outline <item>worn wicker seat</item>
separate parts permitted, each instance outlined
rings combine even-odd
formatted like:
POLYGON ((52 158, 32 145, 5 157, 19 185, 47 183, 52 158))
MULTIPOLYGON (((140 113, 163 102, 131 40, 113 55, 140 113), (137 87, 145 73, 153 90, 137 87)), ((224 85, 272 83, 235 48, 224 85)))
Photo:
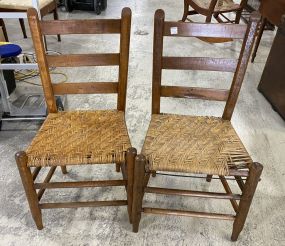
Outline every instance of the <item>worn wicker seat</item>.
POLYGON ((252 160, 232 126, 230 121, 214 117, 204 117, 162 114, 153 114, 145 141, 142 152, 146 157, 149 162, 149 169, 153 171, 167 171, 178 172, 201 173, 221 175, 229 175, 229 168, 245 168, 252 164, 252 160), (171 149, 172 154, 168 155, 171 149))
MULTIPOLYGON (((231 11, 238 10, 240 6, 240 5, 236 3, 232 0, 218 0, 215 6, 214 11, 214 12, 227 11, 231 11)), ((205 9, 209 9, 211 2, 211 0, 193 0, 194 3, 198 6, 205 9)))
MULTIPOLYGON (((0 12, 26 12, 28 9, 33 7, 32 0, 0 0, 0 12)), ((39 12, 40 16, 43 17, 49 13, 53 13, 54 19, 57 20, 58 18, 57 8, 57 4, 56 0, 38 0, 38 4, 39 12)), ((8 41, 8 36, 6 28, 3 19, 0 19, 0 24, 3 28, 3 31, 6 41, 8 41)), ((19 20, 24 37, 24 38, 28 38, 27 37, 24 21, 23 19, 19 19, 19 20)), ((58 41, 62 40, 61 39, 59 35, 58 36, 58 41)))
POLYGON ((255 190, 259 181, 262 170, 262 164, 253 162, 230 122, 241 86, 244 78, 258 23, 259 16, 252 17, 249 25, 228 24, 188 23, 169 21, 164 21, 164 14, 163 10, 157 10, 155 15, 154 30, 152 97, 152 117, 141 154, 136 157, 134 175, 134 185, 132 215, 133 231, 137 233, 142 212, 163 215, 177 215, 213 219, 219 219, 233 221, 232 241, 236 241, 243 228, 255 190), (171 39, 183 37, 216 38, 230 38, 243 40, 241 51, 238 59, 207 57, 163 56, 164 49, 176 47, 170 45, 164 46, 165 37, 171 39), (160 195, 170 195, 217 199, 229 199, 235 214, 216 213, 204 211, 193 211, 164 208, 160 206, 152 207, 143 206, 144 193, 154 193, 160 195), (164 85, 162 80, 163 76, 163 70, 197 70, 227 72, 234 73, 230 88, 224 89, 184 86, 164 85), (162 97, 210 100, 225 102, 223 117, 164 114, 161 110, 162 97), (201 178, 211 181, 213 175, 217 175, 216 179, 220 180, 226 193, 195 190, 177 189, 169 187, 173 182, 168 183, 167 187, 160 187, 157 180, 155 187, 147 185, 152 173, 153 177, 157 174, 172 176, 178 176, 201 178), (242 194, 233 193, 227 179, 236 180, 242 194))
POLYGON ((131 147, 125 122, 124 115, 122 111, 111 110, 107 111, 78 111, 50 113, 26 152, 28 159, 27 165, 31 167, 46 166, 72 165, 110 163, 124 163, 126 150, 131 147))
POLYGON ((131 12, 130 8, 124 8, 120 19, 112 19, 43 21, 39 20, 37 11, 33 9, 28 9, 28 18, 34 45, 47 107, 49 113, 42 126, 26 151, 16 152, 16 160, 32 215, 38 229, 43 229, 41 209, 113 206, 127 206, 129 217, 131 222, 133 187, 133 174, 136 151, 131 145, 125 121, 126 92, 127 86, 131 19, 131 12), (51 55, 46 53, 43 41, 43 35, 74 34, 116 34, 120 41, 119 52, 96 54, 89 50, 84 54, 69 54, 51 55), (41 199, 47 189, 99 187, 112 187, 120 186, 126 189, 126 199, 87 201, 59 202, 42 202, 41 199), (50 72, 50 67, 81 67, 84 66, 118 66, 117 82, 80 82, 52 83, 50 72), (67 174, 66 166, 72 166, 76 165, 80 167, 91 164, 111 164, 116 166, 116 171, 122 171, 123 179, 116 179, 63 182, 55 182, 51 180, 57 167, 61 167, 62 173, 67 174), (78 110, 62 112, 57 108, 56 96, 71 94, 117 94, 117 109, 84 111, 78 110), (40 183, 38 176, 42 169, 49 169, 45 179, 40 183))
POLYGON ((218 22, 222 22, 239 23, 242 11, 245 6, 247 2, 247 0, 241 0, 239 4, 237 3, 233 0, 184 0, 184 13, 182 19, 182 21, 186 21, 188 15, 192 15, 199 14, 206 16, 206 22, 211 22, 212 17, 213 15, 218 22), (235 20, 231 20, 223 14, 225 13, 229 13, 230 12, 236 12, 236 16, 235 20), (189 11, 189 5, 192 9, 194 9, 189 11), (222 15, 223 19, 219 17, 222 15))

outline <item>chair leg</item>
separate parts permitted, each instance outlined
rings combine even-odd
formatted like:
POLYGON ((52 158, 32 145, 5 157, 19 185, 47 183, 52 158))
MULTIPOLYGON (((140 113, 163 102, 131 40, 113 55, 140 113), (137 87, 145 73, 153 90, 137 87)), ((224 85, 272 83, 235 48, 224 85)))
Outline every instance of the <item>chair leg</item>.
POLYGON ((1 18, 0 19, 0 26, 2 26, 2 28, 4 36, 6 42, 9 42, 8 36, 5 24, 4 20, 1 18))
POLYGON ((145 155, 137 155, 135 159, 134 176, 133 198, 132 213, 133 232, 138 232, 139 225, 141 217, 142 209, 142 204, 144 191, 144 182, 145 170, 146 160, 144 156, 145 155))
POLYGON ((120 163, 116 163, 115 166, 116 164, 116 172, 120 172, 120 163))
MULTIPOLYGON (((57 8, 55 8, 53 12, 54 20, 58 20, 59 19, 58 16, 57 8)), ((61 41, 61 37, 58 33, 57 38, 59 43, 61 41)))
POLYGON ((128 178, 127 185, 127 192, 128 208, 129 220, 132 225, 132 213, 133 195, 133 190, 134 176, 134 172, 135 158, 137 154, 137 152, 135 148, 129 148, 127 151, 126 159, 127 167, 127 180, 128 178))
POLYGON ((253 63, 255 59, 257 53, 257 49, 258 50, 261 39, 261 38, 263 34, 264 29, 267 22, 266 18, 263 18, 261 23, 260 26, 257 37, 254 49, 252 56, 251 62, 253 63))
POLYGON ((213 14, 209 14, 206 18, 206 23, 211 23, 212 15, 213 14))
POLYGON ((232 241, 236 241, 238 237, 244 226, 248 212, 258 183, 262 172, 263 167, 261 164, 257 163, 253 163, 249 171, 249 175, 247 179, 244 187, 239 205, 237 214, 235 220, 233 224, 233 229, 231 239, 232 241))
POLYGON ((207 182, 211 182, 212 178, 213 175, 207 175, 206 180, 207 182))
POLYGON ((27 157, 26 153, 22 151, 23 152, 17 152, 15 156, 17 164, 22 181, 26 195, 32 215, 37 227, 39 230, 43 229, 42 218, 41 210, 39 207, 39 203, 36 191, 34 187, 33 179, 32 174, 30 169, 27 165, 27 157))
POLYGON ((242 10, 238 10, 236 13, 235 24, 239 24, 242 12, 242 10))
POLYGON ((184 11, 182 19, 183 22, 185 22, 188 15, 189 8, 189 4, 188 4, 187 0, 184 0, 184 11))
POLYGON ((67 170, 66 166, 61 166, 61 169, 63 174, 67 174, 67 170))
POLYGON ((24 20, 25 19, 21 18, 19 20, 23 35, 24 38, 27 38, 26 30, 24 22, 24 20))

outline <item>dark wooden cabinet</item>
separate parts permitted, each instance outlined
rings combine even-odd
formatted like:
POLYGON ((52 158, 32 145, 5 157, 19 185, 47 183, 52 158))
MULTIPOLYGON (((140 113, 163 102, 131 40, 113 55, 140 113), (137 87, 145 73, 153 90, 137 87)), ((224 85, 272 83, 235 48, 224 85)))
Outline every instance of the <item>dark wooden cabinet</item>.
POLYGON ((279 27, 276 35, 265 66, 258 88, 260 92, 264 95, 271 104, 274 110, 278 112, 285 121, 285 15, 283 15, 283 22, 279 27))

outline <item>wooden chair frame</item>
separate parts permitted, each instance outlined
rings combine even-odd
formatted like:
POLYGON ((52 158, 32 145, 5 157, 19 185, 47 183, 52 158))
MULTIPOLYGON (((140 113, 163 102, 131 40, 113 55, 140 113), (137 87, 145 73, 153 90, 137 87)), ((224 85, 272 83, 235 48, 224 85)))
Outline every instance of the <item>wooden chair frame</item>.
MULTIPOLYGON (((41 17, 43 17, 50 13, 53 13, 54 20, 58 20, 58 18, 57 5, 56 0, 52 1, 52 2, 40 9, 40 13, 41 17)), ((0 27, 1 25, 3 29, 3 33, 6 41, 8 42, 9 40, 5 24, 3 19, 1 17, 0 20, 0 27)), ((26 30, 24 22, 24 19, 20 18, 19 20, 22 31, 24 38, 27 38, 26 30)), ((27 12, 24 10, 18 9, 20 10, 14 9, 4 8, 0 8, 0 12, 27 12)), ((61 41, 61 39, 60 35, 57 34, 58 41, 61 41)))
POLYGON ((206 16, 206 23, 210 23, 212 19, 212 15, 218 22, 223 23, 234 23, 238 24, 240 20, 243 9, 246 5, 248 0, 241 0, 239 8, 233 11, 234 10, 220 11, 215 11, 215 7, 218 1, 219 0, 211 0, 210 4, 208 9, 202 8, 196 4, 193 0, 184 0, 184 11, 182 19, 183 22, 187 21, 186 20, 188 15, 193 15, 200 14, 206 16), (224 14, 224 13, 228 13, 231 12, 236 12, 236 16, 235 20, 231 20, 227 18, 224 14), (226 21, 222 21, 224 20, 219 17, 221 15, 225 20, 226 18, 226 21), (189 7, 190 6, 194 9, 189 11, 189 7))
MULTIPOLYGON (((125 112, 128 69, 129 50, 131 21, 131 10, 128 8, 123 8, 121 19, 79 20, 39 21, 36 9, 28 9, 28 18, 34 44, 44 92, 49 113, 57 113, 57 109, 55 99, 55 95, 64 94, 87 94, 118 93, 117 110, 125 112), (58 33, 66 35, 71 34, 120 34, 120 52, 111 54, 89 54, 63 55, 55 56, 46 54, 43 42, 43 35, 53 35, 58 33), (100 82, 52 84, 49 71, 49 67, 54 66, 68 67, 87 66, 108 66, 119 65, 119 74, 117 83, 104 83, 100 82)), ((28 161, 27 154, 23 151, 16 153, 16 160, 32 215, 38 229, 43 229, 41 209, 110 206, 118 206, 127 205, 130 221, 132 212, 133 180, 133 172, 136 149, 129 148, 126 154, 124 163, 116 163, 116 171, 122 170, 123 180, 117 180, 88 181, 70 182, 49 182, 58 166, 52 166, 43 182, 35 182, 36 179, 42 167, 35 167, 33 171, 27 164, 28 161), (81 202, 39 203, 46 189, 69 188, 102 187, 107 186, 125 186, 127 193, 127 200, 97 201, 81 202)), ((61 166, 62 172, 67 173, 66 166, 61 166)))
MULTIPOLYGON (((164 14, 163 10, 157 10, 155 14, 154 29, 153 58, 153 77, 152 100, 152 114, 160 114, 160 98, 165 97, 194 98, 211 100, 226 101, 226 105, 222 117, 225 121, 231 119, 244 76, 251 52, 259 18, 258 16, 252 16, 251 20, 248 26, 244 25, 228 24, 205 24, 174 22, 164 21, 164 14), (217 58, 187 57, 167 57, 163 56, 163 36, 206 37, 215 38, 220 37, 238 39, 243 39, 243 42, 240 55, 238 60, 217 58), (202 70, 234 72, 232 84, 229 90, 219 90, 202 88, 170 86, 161 85, 162 69, 177 69, 202 70), (175 28, 178 34, 171 34, 171 28, 175 28)), ((154 214, 179 215, 213 219, 218 219, 234 221, 231 240, 236 241, 243 228, 250 206, 257 185, 263 168, 261 164, 257 163, 253 163, 249 169, 230 169, 230 174, 238 184, 241 190, 241 194, 233 194, 225 176, 219 176, 226 193, 209 192, 159 188, 147 186, 151 172, 155 175, 155 171, 149 169, 148 161, 144 155, 136 155, 134 177, 134 192, 132 220, 133 222, 133 231, 137 233, 142 212, 154 214), (151 193, 206 198, 225 199, 230 200, 236 215, 203 212, 143 207, 142 205, 144 193, 151 193), (247 177, 245 183, 243 177, 247 177)), ((206 179, 209 183, 213 176, 208 174, 206 179)))

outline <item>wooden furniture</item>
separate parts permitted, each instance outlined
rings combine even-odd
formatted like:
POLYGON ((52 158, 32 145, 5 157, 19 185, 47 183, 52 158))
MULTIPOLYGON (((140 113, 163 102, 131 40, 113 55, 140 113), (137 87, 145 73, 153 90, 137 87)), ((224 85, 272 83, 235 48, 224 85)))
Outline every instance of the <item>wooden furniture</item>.
POLYGON ((16 153, 16 160, 30 207, 31 212, 38 229, 43 229, 41 210, 52 208, 67 208, 99 206, 118 206, 127 205, 129 214, 131 216, 132 202, 133 166, 135 154, 135 149, 131 147, 124 116, 126 100, 131 18, 131 12, 130 8, 123 8, 121 19, 74 20, 50 21, 39 21, 36 9, 28 9, 28 18, 36 53, 45 97, 49 113, 41 128, 26 151, 16 153), (92 54, 82 54, 46 55, 42 35, 53 35, 58 33, 66 35, 71 34, 120 34, 120 53, 92 54), (105 187, 108 186, 125 186, 127 191, 127 200, 69 202, 45 203, 40 202, 46 189, 97 187, 105 187), (77 67, 79 66, 119 66, 118 82, 102 82, 68 83, 52 84, 48 67, 77 67), (122 170, 123 180, 80 181, 76 182, 50 182, 55 169, 60 166, 63 173, 66 173, 66 165, 87 165, 105 163, 116 163, 116 171, 122 170), (55 100, 55 95, 66 94, 93 94, 118 93, 117 110, 89 111, 80 111, 58 112, 55 100), (35 181, 40 170, 46 167, 51 167, 43 182, 35 181))
POLYGON ((236 4, 233 0, 184 0, 184 13, 182 19, 183 22, 185 22, 187 18, 188 15, 194 15, 198 14, 206 16, 206 23, 210 23, 212 19, 212 15, 218 22, 229 23, 239 23, 241 16, 242 11, 245 6, 247 2, 247 0, 241 0, 240 4, 236 4), (236 12, 236 15, 235 20, 231 20, 223 14, 225 13, 229 13, 230 12, 236 12), (189 5, 192 9, 194 9, 189 11, 189 5))
POLYGON ((261 4, 259 10, 262 16, 262 19, 257 37, 256 42, 252 56, 251 62, 254 62, 261 39, 266 26, 268 22, 272 23, 274 25, 279 26, 281 23, 281 16, 285 14, 285 0, 276 0, 272 1, 268 0, 261 0, 261 4))
POLYGON ((219 219, 233 221, 233 230, 231 240, 236 241, 243 227, 263 168, 261 164, 253 162, 230 122, 245 73, 251 52, 259 16, 252 17, 249 25, 223 24, 208 24, 188 23, 164 21, 164 10, 157 10, 155 14, 153 56, 152 118, 141 154, 136 157, 134 175, 133 224, 133 231, 137 233, 142 212, 154 214, 179 215, 213 219, 219 219), (243 43, 238 60, 232 59, 200 57, 175 57, 163 56, 163 40, 165 36, 172 37, 221 37, 237 39, 243 39, 243 43), (235 214, 226 214, 191 211, 184 211, 173 209, 142 207, 144 193, 152 193, 168 195, 177 195, 193 197, 223 199, 230 200, 235 214), (208 70, 234 73, 232 84, 229 90, 206 88, 171 86, 161 85, 162 69, 195 70, 208 70), (225 189, 226 193, 170 189, 155 187, 151 187, 147 185, 151 174, 158 171, 179 172, 178 177, 182 173, 207 174, 207 181, 211 181, 213 175, 217 175, 225 189), (193 98, 222 101, 227 102, 222 118, 214 117, 188 116, 161 113, 160 108, 160 97, 193 98), (232 176, 237 182, 242 194, 233 194, 225 176, 232 176))
MULTIPOLYGON (((1 0, 0 3, 0 12, 25 12, 30 8, 32 8, 32 0, 1 0)), ((58 21, 57 5, 56 0, 39 0, 39 6, 41 18, 50 13, 53 13, 54 19, 58 21)), ((6 41, 9 41, 7 32, 4 21, 0 17, 0 26, 2 26, 6 41)), ((20 24, 23 34, 24 38, 27 38, 26 30, 25 28, 24 19, 19 19, 20 24)), ((58 35, 58 41, 60 41, 60 35, 58 35)))
POLYGON ((258 88, 260 92, 264 95, 271 104, 274 109, 279 113, 281 117, 285 120, 285 60, 285 13, 283 19, 283 23, 279 25, 276 36, 275 37, 262 75, 258 88))

